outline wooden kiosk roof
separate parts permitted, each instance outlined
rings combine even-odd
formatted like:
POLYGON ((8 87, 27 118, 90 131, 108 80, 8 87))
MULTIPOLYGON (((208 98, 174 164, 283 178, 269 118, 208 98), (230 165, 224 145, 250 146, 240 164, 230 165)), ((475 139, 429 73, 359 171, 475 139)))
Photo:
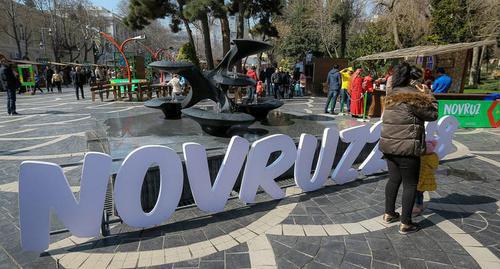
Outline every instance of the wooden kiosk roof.
POLYGON ((466 43, 459 43, 444 45, 418 46, 414 47, 406 48, 385 52, 364 56, 356 59, 356 61, 362 61, 375 60, 386 59, 403 58, 425 56, 429 56, 441 54, 470 49, 476 47, 492 45, 496 45, 496 40, 484 40, 482 41, 466 43))

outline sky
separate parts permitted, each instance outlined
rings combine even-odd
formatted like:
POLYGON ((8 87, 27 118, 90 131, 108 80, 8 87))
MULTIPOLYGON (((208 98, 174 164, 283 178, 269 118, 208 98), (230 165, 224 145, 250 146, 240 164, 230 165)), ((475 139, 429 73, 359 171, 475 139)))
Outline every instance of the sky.
POLYGON ((116 11, 117 6, 120 1, 121 0, 91 0, 93 4, 97 6, 101 6, 111 11, 116 11))

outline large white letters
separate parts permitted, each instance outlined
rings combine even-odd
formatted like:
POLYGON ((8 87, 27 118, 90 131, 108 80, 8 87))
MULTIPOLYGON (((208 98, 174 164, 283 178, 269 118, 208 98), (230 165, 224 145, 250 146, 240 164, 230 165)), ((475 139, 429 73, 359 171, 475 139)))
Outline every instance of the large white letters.
POLYGON ((362 126, 358 126, 347 129, 340 132, 340 137, 343 142, 350 143, 344 154, 332 174, 332 178, 335 183, 340 184, 344 184, 352 181, 356 179, 358 175, 358 170, 351 168, 354 162, 362 150, 366 143, 369 132, 369 125, 364 125, 362 126))
POLYGON ((311 179, 311 168, 312 166, 317 144, 317 138, 308 134, 302 134, 300 138, 294 170, 295 183, 303 190, 307 192, 316 190, 322 187, 328 178, 331 171, 336 153, 339 138, 339 134, 336 127, 325 128, 323 135, 321 149, 313 177, 311 179))
MULTIPOLYGON (((372 126, 368 125, 354 127, 338 132, 336 126, 324 129, 319 157, 312 177, 311 172, 318 141, 313 135, 301 134, 298 151, 291 137, 280 134, 268 136, 254 142, 249 150, 249 142, 241 137, 233 137, 230 142, 224 159, 213 185, 210 178, 206 151, 202 145, 194 143, 185 143, 183 147, 188 179, 196 203, 200 209, 209 212, 217 212, 223 210, 244 163, 246 157, 246 163, 240 188, 239 198, 246 203, 253 203, 259 186, 274 199, 284 198, 284 192, 274 180, 287 171, 295 163, 294 172, 296 184, 304 191, 313 191, 322 187, 330 174, 336 153, 339 139, 350 144, 332 174, 332 179, 338 184, 344 184, 356 179, 359 173, 367 175, 387 169, 377 144, 358 170, 351 167, 367 142, 374 143, 380 138, 381 121, 372 126), (273 152, 279 152, 278 158, 268 165, 273 152)), ((104 204, 106 189, 110 173, 112 160, 110 156, 100 153, 88 153, 85 157, 83 166, 79 201, 75 198, 60 166, 51 163, 28 161, 21 163, 19 178, 19 195, 21 242, 23 249, 40 252, 47 249, 49 241, 49 213, 52 208, 73 235, 84 237, 98 236, 104 204)), ((133 151, 125 158, 117 174, 114 189, 114 196, 116 208, 123 221, 130 226, 146 228, 163 223, 170 217, 177 207, 182 193, 184 177, 181 160, 176 152, 166 146, 144 146, 133 151), (152 211, 148 213, 144 212, 141 205, 141 191, 145 174, 150 166, 158 166, 160 175, 160 189, 158 198, 152 211)), ((437 122, 426 123, 427 136, 438 141, 436 151, 441 159, 450 151, 454 132, 458 127, 458 121, 452 116, 444 116, 437 122)))
POLYGON ((24 250, 40 252, 48 248, 49 236, 50 209, 53 209, 63 223, 74 235, 82 237, 90 237, 99 235, 99 230, 103 212, 105 194, 111 168, 111 157, 101 153, 89 153, 85 155, 82 171, 79 202, 76 199, 71 190, 68 182, 60 166, 51 163, 32 161, 25 161, 20 165, 19 186, 19 197, 21 240, 21 244, 24 250))
MULTIPOLYGON (((367 175, 373 174, 379 172, 383 170, 387 170, 387 165, 386 161, 382 159, 383 153, 379 149, 379 142, 374 147, 371 152, 368 156, 363 162, 360 166, 359 169, 362 174, 367 175)), ((367 143, 373 143, 380 139, 382 125, 382 121, 379 121, 373 125, 370 129, 370 133, 367 139, 367 143)))
POLYGON ((175 151, 165 146, 143 146, 131 152, 125 159, 116 177, 114 189, 114 195, 116 208, 122 220, 127 224, 134 227, 148 227, 160 224, 168 219, 177 207, 181 196, 183 184, 183 175, 182 164, 180 159, 175 151), (149 167, 154 164, 158 165, 160 176, 160 189, 157 201, 151 212, 145 213, 142 208, 141 203, 141 191, 144 177, 149 167))
POLYGON ((436 152, 440 159, 444 158, 451 150, 453 135, 459 125, 459 123, 455 117, 449 116, 445 116, 440 118, 437 124, 438 125, 437 130, 438 138, 438 142, 436 148, 436 152))
POLYGON ((296 153, 296 147, 293 141, 289 136, 278 134, 257 140, 253 143, 248 155, 241 186, 239 198, 246 203, 253 203, 259 186, 260 186, 274 199, 280 199, 284 197, 284 193, 274 180, 276 178, 288 170, 294 164, 296 153), (271 153, 281 151, 280 156, 271 164, 267 166, 271 153))
POLYGON ((192 194, 197 205, 202 210, 208 212, 215 212, 222 211, 230 195, 232 189, 243 165, 249 148, 249 142, 245 139, 234 135, 230 142, 225 156, 221 166, 218 172, 217 177, 212 187, 210 179, 207 157, 205 149, 202 145, 195 143, 184 143, 183 148, 188 178, 192 194))

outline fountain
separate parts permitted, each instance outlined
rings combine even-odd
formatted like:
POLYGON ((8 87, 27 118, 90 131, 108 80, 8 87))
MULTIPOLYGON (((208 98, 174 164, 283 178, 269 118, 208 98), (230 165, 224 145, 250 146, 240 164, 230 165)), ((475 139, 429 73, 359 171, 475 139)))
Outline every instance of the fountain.
MULTIPOLYGON (((239 128, 250 125, 257 120, 264 120, 267 116, 268 112, 283 105, 282 101, 271 99, 260 99, 257 103, 247 104, 237 104, 227 97, 227 92, 230 87, 242 87, 255 86, 256 82, 245 75, 230 71, 230 69, 235 63, 244 58, 270 49, 270 45, 266 43, 252 40, 237 39, 232 42, 233 46, 214 70, 202 73, 194 64, 183 62, 157 61, 150 64, 152 68, 172 73, 176 73, 188 80, 192 89, 189 93, 182 101, 178 101, 175 105, 176 108, 182 108, 182 113, 199 123, 203 131, 211 135, 224 137, 231 136, 230 129, 236 126, 239 128), (209 99, 217 103, 216 109, 211 111, 192 107, 204 99, 209 99)), ((160 108, 168 119, 170 113, 175 113, 175 109, 168 110, 168 108, 174 106, 173 100, 167 98, 148 100, 145 105, 149 107, 160 108)))

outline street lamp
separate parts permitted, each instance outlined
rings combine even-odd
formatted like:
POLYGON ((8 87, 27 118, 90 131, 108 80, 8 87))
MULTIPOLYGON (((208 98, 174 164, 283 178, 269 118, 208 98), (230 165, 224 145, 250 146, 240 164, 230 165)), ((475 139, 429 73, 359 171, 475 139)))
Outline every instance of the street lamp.
POLYGON ((45 44, 47 43, 45 41, 44 30, 47 30, 50 37, 51 35, 52 37, 52 29, 50 28, 45 27, 41 27, 40 30, 41 35, 40 48, 44 47, 44 57, 47 58, 47 53, 45 44))
POLYGON ((90 30, 92 30, 98 33, 110 41, 118 50, 122 56, 124 60, 126 65, 128 78, 130 84, 132 82, 130 65, 126 56, 124 52, 124 46, 129 42, 135 40, 143 40, 147 38, 144 34, 135 37, 129 38, 124 41, 119 45, 115 39, 107 33, 103 32, 96 28, 88 25, 85 27, 90 30))

